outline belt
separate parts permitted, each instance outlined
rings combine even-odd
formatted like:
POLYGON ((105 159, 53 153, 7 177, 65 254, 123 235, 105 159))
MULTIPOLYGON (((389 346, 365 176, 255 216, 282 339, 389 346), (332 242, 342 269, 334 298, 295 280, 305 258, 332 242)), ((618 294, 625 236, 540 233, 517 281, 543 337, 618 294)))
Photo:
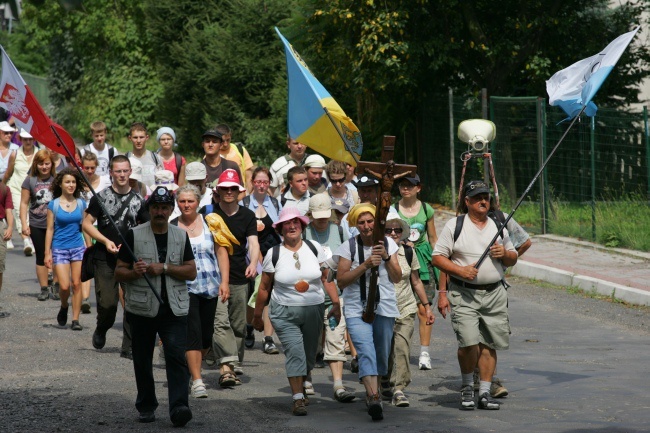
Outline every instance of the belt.
POLYGON ((490 291, 496 289, 502 284, 502 280, 494 283, 486 284, 481 285, 468 283, 454 277, 450 276, 451 282, 458 286, 467 288, 469 289, 490 291))

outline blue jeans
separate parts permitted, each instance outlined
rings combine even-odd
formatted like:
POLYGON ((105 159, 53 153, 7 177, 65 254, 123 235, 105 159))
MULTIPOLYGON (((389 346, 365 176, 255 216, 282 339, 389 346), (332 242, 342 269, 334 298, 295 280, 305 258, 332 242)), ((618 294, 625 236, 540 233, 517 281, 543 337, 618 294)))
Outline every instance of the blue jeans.
POLYGON ((175 316, 171 310, 168 304, 162 304, 156 317, 150 318, 137 315, 127 312, 126 317, 131 326, 133 360, 137 389, 136 408, 139 412, 155 411, 158 405, 155 393, 155 385, 152 366, 153 351, 156 345, 156 333, 160 336, 164 349, 168 387, 169 412, 179 406, 188 406, 188 385, 190 377, 185 354, 187 347, 187 316, 175 316))
POLYGON ((359 370, 359 377, 362 378, 366 376, 385 376, 388 372, 388 362, 391 348, 395 318, 376 315, 373 323, 369 324, 363 321, 361 317, 346 317, 346 322, 349 333, 355 348, 358 354, 359 370))

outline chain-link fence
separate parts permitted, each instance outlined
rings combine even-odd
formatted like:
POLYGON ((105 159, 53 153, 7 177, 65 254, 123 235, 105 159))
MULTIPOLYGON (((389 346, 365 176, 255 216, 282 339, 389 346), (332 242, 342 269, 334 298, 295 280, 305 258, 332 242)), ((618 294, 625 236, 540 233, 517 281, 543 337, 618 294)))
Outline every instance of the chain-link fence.
MULTIPOLYGON (((601 108, 594 118, 584 117, 574 124, 541 176, 530 190, 515 217, 526 225, 528 230, 537 233, 552 233, 595 241, 606 245, 650 250, 650 140, 647 107, 639 111, 623 111, 601 108)), ((423 195, 425 199, 453 207, 462 171, 461 155, 468 150, 468 145, 457 140, 457 130, 459 122, 472 118, 487 118, 496 124, 496 139, 489 145, 503 211, 509 211, 526 189, 548 155, 571 123, 561 121, 567 117, 559 108, 549 106, 544 98, 483 97, 484 93, 474 97, 448 96, 448 103, 429 107, 424 111, 418 138, 419 144, 412 152, 424 184, 423 195)), ((468 161, 464 181, 485 178, 487 171, 481 157, 468 161)))

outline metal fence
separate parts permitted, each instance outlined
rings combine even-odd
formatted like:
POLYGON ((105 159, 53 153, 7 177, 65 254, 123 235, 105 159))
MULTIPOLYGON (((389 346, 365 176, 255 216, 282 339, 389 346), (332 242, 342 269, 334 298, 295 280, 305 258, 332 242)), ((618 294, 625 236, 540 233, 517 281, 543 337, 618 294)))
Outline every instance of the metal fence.
MULTIPOLYGON (((598 203, 640 203, 647 206, 650 201, 650 141, 647 106, 641 110, 625 111, 600 108, 594 118, 584 117, 574 125, 545 169, 543 175, 529 192, 525 202, 530 230, 539 233, 554 233, 560 230, 556 213, 558 206, 573 206, 578 223, 571 234, 585 239, 602 241, 603 233, 599 233, 605 216, 598 209, 598 203), (537 214, 531 223, 530 212, 537 214)), ((419 130, 411 146, 405 146, 407 159, 418 164, 419 172, 425 186, 423 193, 425 199, 453 207, 462 169, 461 154, 469 148, 456 137, 459 122, 472 118, 485 118, 494 122, 497 130, 496 138, 490 147, 503 210, 509 210, 524 191, 548 154, 564 133, 570 122, 560 122, 567 117, 559 108, 549 106, 544 98, 487 97, 484 91, 477 95, 462 97, 448 94, 448 103, 428 106, 423 111, 419 130)), ((464 181, 485 177, 485 170, 481 160, 473 160, 468 166, 464 181)))

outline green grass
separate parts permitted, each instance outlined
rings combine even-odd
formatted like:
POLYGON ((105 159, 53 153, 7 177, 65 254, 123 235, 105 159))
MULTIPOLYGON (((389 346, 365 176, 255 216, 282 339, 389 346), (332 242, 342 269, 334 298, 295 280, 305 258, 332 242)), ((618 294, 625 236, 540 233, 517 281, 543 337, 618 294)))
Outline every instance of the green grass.
MULTIPOLYGON (((650 205, 639 195, 631 195, 608 201, 598 201, 595 205, 595 239, 593 238, 592 223, 592 207, 590 203, 571 203, 553 199, 548 206, 547 232, 558 235, 572 237, 598 243, 610 247, 626 248, 642 251, 650 251, 650 205)), ((539 203, 527 202, 522 204, 515 214, 516 220, 526 228, 529 232, 540 233, 541 229, 539 203)), ((501 207, 506 211, 508 207, 501 207)))

